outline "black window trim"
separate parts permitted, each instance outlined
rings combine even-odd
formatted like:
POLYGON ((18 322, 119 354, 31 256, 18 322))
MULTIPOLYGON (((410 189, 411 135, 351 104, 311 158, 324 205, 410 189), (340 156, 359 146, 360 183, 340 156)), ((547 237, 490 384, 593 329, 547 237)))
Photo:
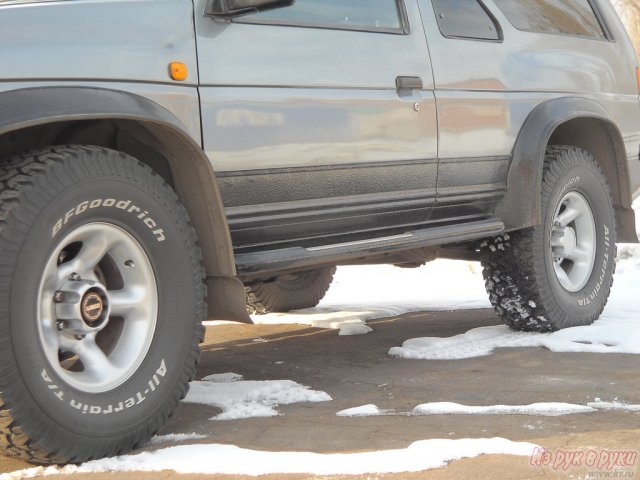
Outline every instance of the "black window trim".
POLYGON ((600 5, 599 0, 588 0, 589 4, 590 4, 602 29, 604 33, 606 39, 611 42, 616 42, 616 40, 602 10, 600 5))
POLYGON ((563 32, 555 32, 518 28, 507 16, 502 10, 498 4, 496 4, 496 8, 498 8, 513 28, 521 32, 536 34, 549 35, 581 39, 602 42, 615 42, 610 30, 606 22, 603 14, 595 0, 587 0, 587 2, 591 8, 598 23, 603 33, 603 37, 601 38, 588 35, 582 35, 563 32))
POLYGON ((306 28, 329 30, 349 31, 358 32, 386 34, 407 35, 411 32, 410 28, 409 19, 405 3, 405 0, 395 0, 401 25, 399 28, 393 28, 377 27, 338 25, 320 23, 279 20, 263 18, 256 18, 244 16, 237 17, 230 20, 231 23, 258 25, 276 26, 306 28))
POLYGON ((496 28, 497 39, 492 39, 479 37, 450 35, 444 33, 438 20, 438 14, 433 0, 430 1, 436 18, 436 23, 441 34, 444 38, 456 40, 462 40, 495 43, 503 43, 504 39, 503 30, 501 24, 489 8, 485 5, 483 0, 476 0, 477 2, 486 13, 493 23, 496 28))

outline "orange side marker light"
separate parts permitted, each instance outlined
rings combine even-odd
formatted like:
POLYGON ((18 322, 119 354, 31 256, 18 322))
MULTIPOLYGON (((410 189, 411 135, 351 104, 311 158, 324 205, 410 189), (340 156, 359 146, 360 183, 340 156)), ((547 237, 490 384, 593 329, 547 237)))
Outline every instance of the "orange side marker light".
POLYGON ((170 73, 171 79, 178 81, 183 81, 187 79, 189 74, 187 65, 183 63, 179 62, 172 62, 169 66, 170 73))

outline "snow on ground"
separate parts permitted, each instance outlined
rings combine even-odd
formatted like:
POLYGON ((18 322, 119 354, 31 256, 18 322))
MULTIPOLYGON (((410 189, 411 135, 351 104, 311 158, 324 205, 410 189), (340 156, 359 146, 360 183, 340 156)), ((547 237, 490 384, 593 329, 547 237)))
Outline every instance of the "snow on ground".
POLYGON ((589 406, 596 409, 606 411, 632 411, 636 412, 640 411, 640 405, 633 405, 627 404, 617 399, 617 398, 612 401, 603 401, 599 398, 596 398, 594 401, 587 404, 589 406))
MULTIPOLYGON (((640 354, 640 302, 637 298, 640 284, 640 245, 618 245, 618 263, 612 292, 607 306, 601 318, 590 326, 571 328, 547 334, 515 332, 505 326, 484 327, 473 329, 463 334, 447 338, 431 337, 406 340, 401 347, 394 347, 389 351, 390 355, 408 359, 451 360, 477 357, 491 354, 496 348, 541 347, 557 352, 623 353, 640 354)), ((637 226, 640 230, 640 199, 635 202, 637 226)))
POLYGON ((385 414, 375 405, 369 404, 340 411, 336 413, 337 416, 346 417, 354 417, 377 416, 385 414))
POLYGON ((244 381, 240 375, 232 373, 207 376, 204 380, 191 382, 189 392, 183 401, 187 403, 197 403, 217 407, 224 411, 210 420, 231 420, 248 418, 277 416, 279 412, 274 408, 280 405, 286 405, 305 402, 321 402, 333 400, 327 393, 314 390, 290 380, 256 381, 244 381))
POLYGON ((234 446, 213 444, 170 447, 156 451, 88 462, 79 466, 36 468, 0 475, 0 480, 15 480, 33 477, 37 475, 137 471, 143 472, 173 470, 183 474, 220 474, 257 476, 262 475, 296 473, 317 475, 372 474, 414 472, 443 467, 450 461, 488 454, 506 454, 530 457, 538 446, 524 442, 514 442, 501 438, 488 439, 428 440, 413 443, 406 449, 344 454, 322 454, 307 452, 272 452, 248 450, 234 446))
POLYGON ((448 402, 435 402, 418 405, 411 412, 397 412, 393 410, 383 410, 372 404, 340 411, 335 415, 346 417, 393 416, 459 415, 518 415, 541 416, 559 416, 583 413, 592 413, 600 411, 624 411, 635 412, 640 411, 640 405, 627 404, 617 399, 610 401, 602 401, 599 397, 592 402, 583 405, 553 402, 537 403, 526 405, 505 405, 471 406, 448 402))
POLYGON ((158 445, 166 443, 170 443, 185 442, 195 440, 201 440, 209 438, 205 435, 204 435, 194 433, 190 434, 174 434, 160 435, 153 437, 149 443, 149 445, 158 445))
POLYGON ((563 403, 536 403, 528 405, 503 405, 481 406, 470 406, 447 402, 424 403, 414 408, 413 414, 418 415, 528 415, 551 416, 558 416, 579 413, 595 412, 596 409, 588 406, 563 403))
POLYGON ((258 324, 304 324, 319 328, 338 329, 341 335, 351 335, 368 333, 372 329, 365 324, 367 320, 394 316, 413 311, 439 311, 480 308, 491 308, 485 291, 480 265, 474 262, 437 260, 422 267, 414 269, 405 269, 392 266, 357 266, 339 267, 331 287, 326 296, 317 307, 283 314, 253 315, 252 320, 258 324))
POLYGON ((408 359, 448 360, 470 358, 488 355, 498 348, 533 347, 544 347, 556 352, 626 353, 633 354, 640 354, 640 303, 637 298, 640 281, 640 246, 628 245, 620 249, 629 257, 620 260, 611 296, 602 317, 592 325, 572 328, 545 334, 513 331, 505 326, 480 327, 456 336, 447 338, 431 337, 406 340, 401 347, 394 347, 389 351, 390 355, 408 359))

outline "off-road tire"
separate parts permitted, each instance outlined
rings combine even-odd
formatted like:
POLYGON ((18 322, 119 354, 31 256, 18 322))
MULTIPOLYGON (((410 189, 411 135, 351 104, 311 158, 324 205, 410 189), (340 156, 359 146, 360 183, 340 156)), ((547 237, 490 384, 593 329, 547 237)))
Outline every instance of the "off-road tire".
POLYGON ((270 281, 251 284, 245 287, 247 303, 247 309, 250 314, 265 314, 273 312, 287 312, 293 310, 309 308, 316 306, 326 294, 331 284, 336 271, 335 267, 326 268, 280 276, 270 281))
MULTIPOLYGON (((193 378, 204 331, 202 325, 206 310, 205 277, 200 249, 186 212, 169 186, 147 166, 123 153, 91 146, 59 146, 25 153, 0 161, 0 351, 0 447, 4 453, 37 463, 74 463, 125 453, 144 444, 164 426, 188 390, 189 381, 193 378), (146 254, 154 276, 155 314, 140 319, 153 327, 143 349, 120 384, 104 391, 82 389, 67 380, 78 372, 63 370, 61 358, 58 365, 51 361, 42 338, 41 311, 42 285, 43 265, 63 265, 65 260, 57 255, 58 243, 83 227, 100 224, 135 240, 146 254), (123 208, 123 205, 137 205, 139 210, 123 208), (124 201, 118 207, 112 200, 124 201)), ((115 345, 124 335, 115 334, 112 339, 115 345)))
POLYGON ((515 330, 549 332, 569 327, 589 325, 599 317, 605 308, 612 284, 615 268, 616 246, 616 226, 610 193, 605 176, 594 158, 587 151, 567 146, 550 146, 546 152, 543 174, 541 210, 542 214, 542 225, 492 238, 482 244, 482 256, 483 274, 487 291, 494 309, 506 324, 515 330), (554 269, 554 259, 551 244, 551 236, 563 198, 572 193, 576 192, 588 202, 594 220, 595 230, 595 254, 591 273, 585 277, 585 286, 574 292, 564 288, 554 269))

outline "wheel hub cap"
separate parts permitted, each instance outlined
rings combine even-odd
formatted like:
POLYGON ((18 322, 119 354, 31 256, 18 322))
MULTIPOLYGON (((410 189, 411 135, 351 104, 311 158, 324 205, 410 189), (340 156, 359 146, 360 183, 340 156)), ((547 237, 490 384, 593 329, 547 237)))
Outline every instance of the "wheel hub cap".
POLYGON ((81 304, 81 311, 84 322, 91 327, 98 326, 102 324, 106 320, 107 316, 103 314, 106 310, 107 305, 105 296, 101 295, 100 292, 91 291, 86 293, 81 304))
POLYGON ((79 334, 86 334, 101 330, 107 324, 110 312, 109 298, 105 287, 98 282, 82 279, 76 275, 72 275, 54 295, 57 318, 64 323, 65 329, 72 333, 79 334))
POLYGON ((569 227, 555 226, 552 234, 553 242, 552 247, 553 253, 556 258, 571 258, 577 246, 577 238, 574 229, 569 227))
POLYGON ((559 203, 555 214, 550 237, 550 252, 556 277, 562 286, 568 291, 573 293, 578 292, 587 285, 593 273, 597 247, 595 219, 589 203, 585 196, 575 190, 566 194, 559 203))

